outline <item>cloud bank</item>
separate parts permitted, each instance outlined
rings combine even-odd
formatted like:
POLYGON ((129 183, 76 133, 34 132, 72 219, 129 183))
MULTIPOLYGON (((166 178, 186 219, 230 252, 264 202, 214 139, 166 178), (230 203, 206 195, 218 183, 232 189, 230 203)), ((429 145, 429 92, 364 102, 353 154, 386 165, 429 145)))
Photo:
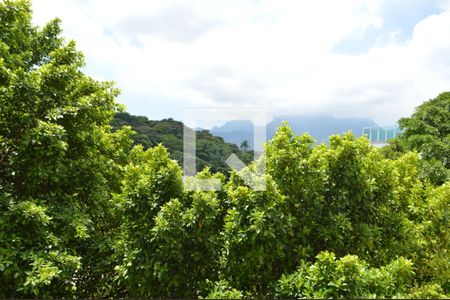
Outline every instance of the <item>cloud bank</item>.
POLYGON ((96 78, 115 81, 123 93, 119 100, 126 105, 130 112, 156 119, 167 117, 182 118, 183 107, 208 106, 266 106, 272 114, 300 113, 329 114, 338 117, 369 117, 381 124, 391 124, 400 117, 409 115, 418 104, 450 88, 450 4, 446 1, 412 0, 407 2, 398 0, 291 1, 287 0, 173 1, 153 1, 135 0, 127 2, 118 1, 33 0, 34 22, 41 25, 55 17, 61 17, 65 36, 77 41, 79 49, 85 53, 87 62, 86 72, 96 78))

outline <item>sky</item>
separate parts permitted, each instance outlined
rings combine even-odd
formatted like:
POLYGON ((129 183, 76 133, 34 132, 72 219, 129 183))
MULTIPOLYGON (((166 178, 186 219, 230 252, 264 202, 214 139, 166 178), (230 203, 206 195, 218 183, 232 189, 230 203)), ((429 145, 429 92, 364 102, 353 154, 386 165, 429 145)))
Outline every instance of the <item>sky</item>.
POLYGON ((41 26, 56 16, 62 20, 63 36, 76 41, 78 49, 85 54, 86 62, 85 73, 99 80, 114 81, 122 93, 118 99, 130 113, 147 116, 151 119, 171 118, 182 120, 185 107, 264 108, 272 115, 302 114, 329 115, 340 118, 355 117, 372 119, 380 125, 393 125, 400 117, 409 116, 420 103, 450 89, 450 0, 312 0, 308 1, 292 0, 128 0, 33 0, 34 24, 41 26))

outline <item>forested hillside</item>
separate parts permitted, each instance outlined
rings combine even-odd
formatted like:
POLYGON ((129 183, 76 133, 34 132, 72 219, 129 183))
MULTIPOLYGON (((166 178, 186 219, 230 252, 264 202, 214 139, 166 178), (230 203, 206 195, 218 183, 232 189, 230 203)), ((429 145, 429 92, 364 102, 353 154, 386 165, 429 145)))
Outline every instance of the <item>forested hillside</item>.
MULTIPOLYGON (((450 296, 450 214, 450 188, 447 153, 450 130, 450 94, 444 93, 426 102, 410 117, 400 122, 406 135, 383 150, 373 147, 365 137, 357 138, 350 134, 331 136, 329 144, 317 145, 310 135, 296 136, 288 124, 283 124, 266 146, 266 153, 257 162, 227 176, 206 169, 195 176, 202 179, 214 178, 222 182, 220 190, 184 190, 181 167, 164 146, 155 144, 158 136, 175 153, 181 124, 168 120, 157 123, 138 117, 122 123, 132 125, 138 134, 134 147, 131 129, 112 119, 124 110, 115 100, 119 92, 113 83, 96 81, 83 73, 84 59, 73 42, 63 40, 59 20, 50 21, 44 28, 33 27, 29 1, 0 1, 0 298, 279 298, 445 298, 450 296), (256 175, 252 171, 263 163, 267 164, 267 173, 256 175), (257 191, 251 188, 249 182, 259 184, 266 181, 266 190, 257 191), (173 130, 173 138, 158 135, 173 130)), ((205 144, 227 146, 216 138, 204 132, 205 144)))
MULTIPOLYGON (((113 130, 117 130, 125 126, 130 126, 135 133, 131 136, 135 145, 141 144, 146 149, 162 144, 169 150, 170 157, 182 164, 183 160, 183 123, 172 119, 166 119, 159 121, 150 120, 146 117, 142 116, 134 116, 127 113, 117 113, 111 123, 113 130)), ((241 151, 236 144, 226 143, 221 137, 213 136, 208 130, 196 131, 196 166, 199 172, 208 166, 213 172, 221 172, 229 175, 231 169, 226 165, 225 160, 233 153, 237 155, 243 162, 247 163, 253 160, 253 151, 241 151)))

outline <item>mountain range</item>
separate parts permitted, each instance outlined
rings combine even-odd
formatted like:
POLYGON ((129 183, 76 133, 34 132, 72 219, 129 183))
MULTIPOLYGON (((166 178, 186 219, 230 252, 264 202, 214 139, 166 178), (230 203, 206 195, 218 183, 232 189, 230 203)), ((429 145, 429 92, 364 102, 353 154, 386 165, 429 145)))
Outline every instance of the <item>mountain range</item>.
MULTIPOLYGON (((308 133, 315 138, 317 142, 328 142, 329 135, 341 134, 351 130, 355 136, 362 136, 363 127, 378 126, 373 120, 366 118, 337 118, 325 115, 286 115, 274 117, 271 122, 266 125, 266 135, 267 139, 271 139, 274 135, 277 129, 283 121, 287 121, 289 125, 293 130, 295 134, 300 135, 304 133, 308 133)), ((251 148, 253 148, 253 133, 254 127, 252 122, 247 120, 234 120, 226 122, 223 126, 215 126, 210 130, 211 134, 218 136, 223 138, 225 142, 240 145, 243 141, 247 141, 251 148)))

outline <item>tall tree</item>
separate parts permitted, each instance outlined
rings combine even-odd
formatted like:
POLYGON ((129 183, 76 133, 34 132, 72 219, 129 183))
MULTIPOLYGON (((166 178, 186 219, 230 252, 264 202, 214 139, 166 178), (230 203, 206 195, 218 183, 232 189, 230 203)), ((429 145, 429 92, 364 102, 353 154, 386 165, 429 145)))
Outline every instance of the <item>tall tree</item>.
POLYGON ((433 183, 439 185, 450 179, 450 92, 443 92, 435 98, 429 100, 418 106, 412 116, 408 118, 402 118, 399 122, 400 126, 405 130, 401 138, 409 149, 417 151, 420 153, 422 160, 422 172, 424 177, 429 179, 433 183))
POLYGON ((76 50, 74 41, 64 42, 58 19, 51 21, 42 28, 32 26, 30 1, 5 1, 0 2, 0 271, 0 298, 13 297, 66 297, 74 295, 104 296, 106 292, 100 288, 109 286, 109 262, 107 256, 110 250, 110 232, 114 228, 110 194, 119 189, 121 166, 130 143, 128 128, 111 134, 109 122, 120 109, 115 99, 119 92, 111 83, 94 81, 80 70, 84 65, 83 55, 76 50))
POLYGON ((240 145, 240 149, 244 151, 245 152, 247 152, 247 150, 249 147, 248 141, 246 140, 244 140, 240 145))

